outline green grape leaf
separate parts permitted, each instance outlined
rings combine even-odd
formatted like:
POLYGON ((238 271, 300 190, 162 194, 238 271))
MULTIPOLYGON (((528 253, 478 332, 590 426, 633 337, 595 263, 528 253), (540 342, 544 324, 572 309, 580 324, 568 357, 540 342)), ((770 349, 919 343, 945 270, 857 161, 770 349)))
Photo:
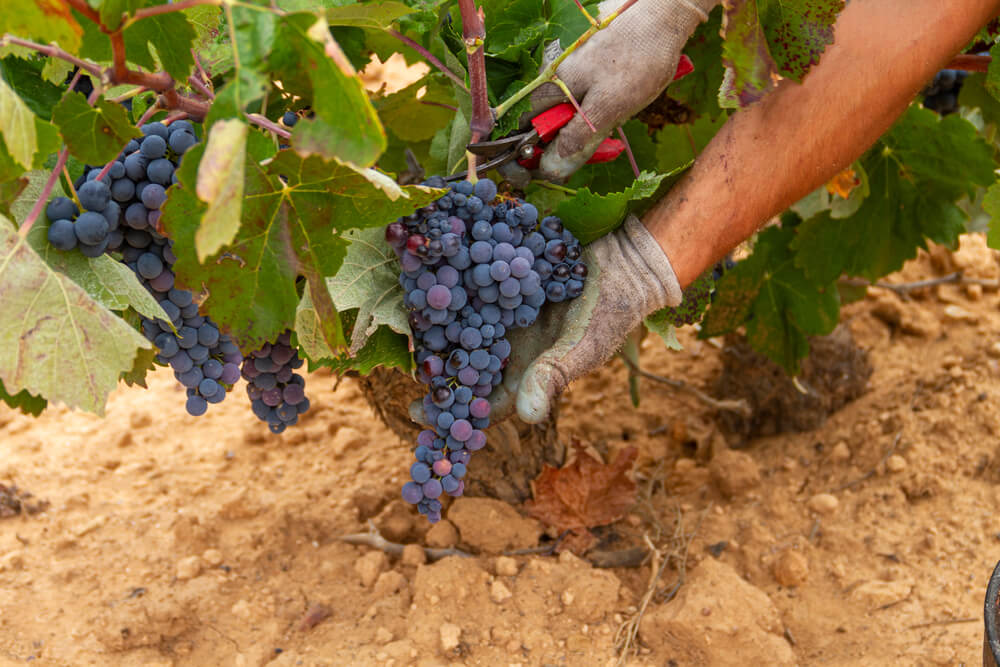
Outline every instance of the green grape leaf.
POLYGON ((976 186, 986 186, 994 182, 992 152, 969 122, 957 116, 940 119, 928 110, 912 107, 860 162, 868 180, 869 194, 851 216, 836 220, 827 210, 802 224, 794 244, 797 254, 796 262, 814 281, 827 282, 845 273, 875 280, 898 269, 920 249, 926 247, 926 239, 945 244, 952 243, 964 229, 965 214, 954 202, 964 195, 973 194, 976 186))
POLYGON ((672 322, 672 316, 663 309, 651 314, 643 321, 648 330, 658 335, 668 348, 677 351, 683 350, 683 347, 677 338, 676 331, 676 327, 672 322))
MULTIPOLYGON (((555 0, 545 3, 533 0, 486 0, 481 4, 485 13, 486 54, 492 57, 517 62, 524 51, 530 51, 541 42, 559 39, 563 47, 567 46, 589 27, 589 23, 572 0, 555 0)), ((592 16, 597 16, 596 3, 585 3, 592 16)))
POLYGON ((960 105, 971 109, 978 108, 982 114, 984 121, 1000 126, 1000 100, 987 91, 985 84, 986 80, 986 74, 980 73, 969 73, 962 85, 958 100, 960 105))
POLYGON ((455 114, 449 127, 443 128, 436 133, 432 141, 430 149, 430 156, 433 162, 429 166, 433 171, 446 175, 451 175, 463 169, 466 165, 466 147, 472 137, 469 122, 460 109, 455 114))
POLYGON ((990 54, 992 58, 986 74, 984 86, 987 92, 995 98, 1000 100, 1000 42, 996 42, 990 49, 990 54))
POLYGON ((4 140, 0 136, 0 212, 12 218, 11 207, 24 190, 28 184, 28 179, 24 176, 25 172, 23 168, 17 164, 8 151, 4 140))
POLYGON ((707 116, 714 119, 724 110, 718 105, 718 94, 722 85, 725 71, 722 60, 722 30, 721 26, 722 10, 721 6, 712 10, 708 21, 701 23, 684 47, 684 53, 689 56, 695 67, 694 71, 678 81, 671 83, 668 89, 669 97, 691 109, 696 116, 707 116))
POLYGON ((44 78, 42 72, 42 63, 38 61, 30 61, 12 56, 0 59, 0 75, 25 103, 32 112, 42 118, 47 120, 51 119, 54 106, 58 103, 63 91, 61 87, 53 84, 44 78))
POLYGON ((312 90, 301 93, 311 97, 314 114, 313 118, 300 120, 294 127, 292 144, 297 152, 303 156, 316 155, 329 159, 337 159, 361 166, 371 166, 387 145, 386 135, 359 79, 331 36, 325 22, 310 14, 295 14, 282 18, 281 40, 286 40, 287 53, 293 51, 299 60, 295 66, 308 74, 312 90))
POLYGON ((796 263, 790 246, 795 234, 795 229, 769 227, 759 234, 753 253, 725 274, 717 284, 716 298, 702 323, 701 338, 719 335, 745 323, 751 346, 780 365, 791 375, 800 371, 800 360, 809 353, 808 336, 829 334, 836 325, 839 317, 839 297, 835 284, 811 281, 796 263))
POLYGON ((353 356, 344 356, 336 357, 327 364, 336 372, 343 373, 352 369, 363 375, 368 375, 375 367, 398 368, 404 372, 409 373, 412 368, 412 355, 409 349, 409 337, 394 332, 390 327, 383 326, 378 328, 375 333, 370 336, 364 346, 353 356))
POLYGON ((57 58, 49 58, 45 60, 41 75, 43 79, 58 86, 63 85, 67 77, 74 67, 71 63, 57 58))
POLYGON ((100 98, 93 107, 88 105, 85 97, 80 93, 68 92, 54 109, 53 119, 74 156, 81 160, 90 164, 104 164, 115 158, 130 139, 141 137, 141 131, 131 123, 125 110, 121 105, 100 98))
POLYGON ((157 71, 161 67, 177 81, 185 81, 194 68, 194 59, 191 51, 197 37, 195 31, 181 12, 169 12, 142 19, 126 28, 123 32, 126 52, 130 61, 152 71, 157 71))
POLYGON ((987 234, 987 242, 989 246, 994 249, 1000 249, 1000 182, 996 182, 989 187, 986 193, 983 203, 983 208, 991 217, 987 234))
MULTIPOLYGON (((611 161, 597 164, 585 165, 575 172, 568 184, 571 188, 585 187, 594 193, 607 194, 626 190, 636 179, 627 155, 623 154, 611 161)), ((623 129, 640 172, 644 171, 663 172, 658 166, 657 148, 648 132, 648 128, 640 121, 633 119, 626 122, 623 129)), ((617 131, 611 137, 619 138, 617 131)))
POLYGON ((25 103, 5 81, 0 78, 0 131, 8 150, 15 161, 26 168, 32 168, 32 159, 38 147, 38 136, 36 126, 36 117, 25 103))
POLYGON ((133 368, 122 374, 121 379, 129 386, 139 386, 143 388, 147 388, 146 379, 148 372, 156 368, 154 361, 158 351, 154 346, 152 349, 140 349, 137 354, 133 368))
POLYGON ((451 108, 455 105, 455 99, 450 82, 443 75, 433 74, 419 80, 404 88, 393 93, 375 98, 373 104, 384 126, 403 142, 418 142, 430 139, 441 129, 448 125, 454 114, 451 108))
POLYGON ((579 189, 575 195, 564 200, 557 206, 556 213, 562 220, 564 224, 584 245, 612 231, 622 224, 631 202, 648 197, 656 192, 661 182, 668 175, 649 172, 642 172, 632 185, 620 192, 603 195, 596 194, 585 188, 579 189))
POLYGON ((656 170, 666 173, 690 164, 721 128, 728 116, 723 112, 713 120, 710 116, 702 116, 691 124, 681 125, 666 125, 656 134, 656 170))
POLYGON ((0 292, 5 296, 0 302, 0 379, 10 393, 22 390, 102 415, 108 394, 115 388, 120 374, 132 369, 137 351, 150 348, 151 344, 140 334, 92 298, 70 279, 48 266, 6 218, 0 218, 0 292))
POLYGON ((767 39, 758 14, 757 0, 731 0, 724 4, 723 27, 725 38, 722 50, 722 60, 726 69, 723 84, 718 97, 719 107, 734 108, 747 106, 759 100, 774 87, 778 68, 768 49, 767 39))
POLYGON ((80 47, 83 30, 72 14, 68 3, 52 0, 4 0, 3 9, 0 13, 0 34, 9 33, 22 37, 36 40, 46 44, 54 42, 72 54, 76 54, 80 47))
POLYGON ((833 42, 834 34, 833 26, 839 13, 844 8, 844 0, 758 0, 760 14, 771 53, 782 76, 800 82, 810 68, 817 64, 826 47, 833 42))
POLYGON ((351 242, 344 262, 337 274, 327 281, 331 297, 338 310, 358 309, 358 313, 351 338, 350 353, 355 354, 381 325, 386 325, 399 334, 409 335, 410 329, 403 301, 404 293, 398 281, 400 271, 399 262, 393 250, 384 240, 384 230, 380 227, 362 230, 351 230, 343 237, 351 242))
POLYGON ((666 307, 650 315, 647 319, 647 327, 650 322, 661 328, 668 325, 673 329, 673 327, 697 323, 702 317, 711 300, 711 295, 714 289, 713 270, 705 272, 700 276, 683 291, 681 304, 675 307, 666 307))
POLYGON ((36 417, 42 413, 47 406, 48 402, 43 398, 39 396, 33 396, 27 390, 22 390, 13 395, 8 392, 0 380, 0 401, 15 409, 19 409, 23 414, 36 417))
POLYGON ((388 28, 395 21, 401 17, 413 12, 414 10, 403 3, 390 0, 377 0, 366 2, 346 5, 327 9, 325 13, 327 21, 331 26, 352 26, 361 28, 380 29, 388 28))
POLYGON ((222 16, 222 9, 216 6, 208 5, 199 5, 187 9, 182 12, 195 32, 195 49, 205 48, 212 43, 220 27, 222 16))
POLYGON ((202 224, 195 235, 195 246, 199 262, 203 262, 233 240, 239 230, 242 207, 244 183, 244 169, 247 153, 247 139, 249 126, 237 119, 215 121, 208 134, 207 146, 198 167, 196 190, 199 199, 208 204, 202 224))
MULTIPOLYGON (((200 144, 187 153, 178 173, 181 187, 170 189, 161 220, 174 242, 178 259, 174 269, 181 284, 206 288, 210 294, 204 305, 215 320, 246 349, 254 349, 292 326, 300 298, 295 286, 297 276, 307 277, 313 302, 325 318, 323 323, 329 332, 339 332, 339 320, 327 290, 321 289, 324 279, 338 273, 348 245, 339 235, 348 228, 379 227, 434 200, 436 191, 418 186, 400 187, 382 173, 312 157, 304 159, 290 150, 281 151, 264 167, 248 157, 245 166, 245 186, 240 227, 233 243, 201 265, 195 255, 193 239, 208 207, 193 194, 197 171, 204 149, 200 144)), ((333 350, 341 346, 345 341, 337 337, 327 342, 333 350)))

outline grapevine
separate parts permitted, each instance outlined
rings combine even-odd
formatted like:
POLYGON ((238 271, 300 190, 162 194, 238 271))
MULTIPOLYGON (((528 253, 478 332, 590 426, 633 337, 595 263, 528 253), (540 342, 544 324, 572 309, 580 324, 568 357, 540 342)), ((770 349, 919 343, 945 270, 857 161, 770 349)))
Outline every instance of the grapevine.
MULTIPOLYGON (((426 424, 403 496, 433 520, 439 517, 441 493, 462 494, 470 451, 485 447, 492 392, 519 351, 510 347, 506 332, 531 325, 543 304, 576 298, 586 287, 582 248, 648 209, 676 181, 734 112, 763 98, 779 81, 800 82, 832 42, 842 0, 814 0, 806 12, 770 12, 743 0, 717 8, 685 47, 696 70, 663 93, 662 108, 685 108, 684 124, 649 127, 635 118, 614 131, 626 144, 628 159, 584 166, 565 183, 549 183, 530 173, 516 185, 480 171, 468 144, 516 133, 538 86, 561 82, 557 67, 636 4, 630 0, 600 20, 594 2, 528 3, 514 20, 496 3, 461 1, 302 3, 209 0, 112 2, 14 0, 0 40, 6 52, 0 66, 0 319, 0 393, 4 402, 36 412, 47 400, 99 413, 120 380, 140 384, 154 365, 169 365, 184 388, 187 412, 201 416, 247 379, 248 413, 279 434, 310 408, 299 367, 366 373, 381 365, 409 373, 428 387, 423 409, 426 424), (429 67, 400 90, 366 89, 359 73, 377 54, 383 61, 395 52, 429 67), (566 50, 540 67, 546 47, 557 40, 566 50), (429 173, 451 177, 465 167, 473 177, 450 185, 429 173)), ((813 336, 829 332, 840 318, 840 277, 874 281, 899 267, 929 241, 951 244, 964 229, 972 207, 981 205, 988 218, 1000 214, 1000 186, 996 179, 996 71, 986 51, 997 39, 988 30, 936 77, 891 130, 851 166, 851 175, 794 204, 795 214, 760 232, 739 263, 693 283, 680 307, 653 314, 645 323, 671 341, 675 327, 697 323, 706 338, 744 327, 752 344, 794 374, 813 336)), ((995 221, 989 241, 1000 245, 995 221)))

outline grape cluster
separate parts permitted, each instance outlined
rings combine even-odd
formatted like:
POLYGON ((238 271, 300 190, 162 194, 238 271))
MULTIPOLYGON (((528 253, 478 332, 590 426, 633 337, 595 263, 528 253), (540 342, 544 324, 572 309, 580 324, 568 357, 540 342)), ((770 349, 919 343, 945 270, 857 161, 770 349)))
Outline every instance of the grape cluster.
MULTIPOLYGON (((488 399, 494 387, 500 384, 512 350, 505 333, 513 328, 531 326, 546 301, 558 302, 581 295, 587 273, 579 242, 557 217, 546 217, 539 221, 536 206, 519 199, 499 197, 496 184, 489 179, 455 182, 441 199, 387 226, 386 239, 399 256, 402 270, 400 279, 416 344, 417 377, 430 388, 422 403, 428 427, 419 434, 409 481, 402 487, 402 497, 434 523, 441 518, 441 495, 462 496, 467 465, 472 452, 484 448, 490 412, 488 399)), ((435 188, 447 185, 438 176, 424 183, 435 188)))
POLYGON ((944 116, 959 111, 958 96, 964 81, 968 75, 967 71, 946 69, 938 72, 930 84, 923 91, 924 98, 923 106, 944 116))
POLYGON ((176 169, 184 153, 198 141, 191 123, 179 119, 168 126, 158 122, 142 126, 143 138, 131 140, 114 162, 102 168, 88 168, 76 183, 77 195, 85 211, 78 215, 75 203, 64 197, 54 198, 45 210, 50 220, 49 241, 56 248, 67 251, 77 246, 85 256, 95 257, 105 252, 119 254, 121 261, 131 268, 170 318, 170 322, 142 318, 141 331, 159 350, 156 361, 173 369, 177 380, 187 389, 186 409, 193 417, 205 414, 209 403, 219 403, 239 377, 243 357, 238 348, 209 318, 201 316, 192 292, 175 287, 172 267, 176 260, 169 239, 162 234, 158 223, 168 187, 177 181, 176 169))
POLYGON ((304 365, 296 348, 291 346, 291 333, 285 330, 274 343, 266 343, 244 360, 241 376, 248 381, 247 390, 253 413, 262 421, 266 422, 272 433, 281 434, 287 427, 297 423, 299 416, 309 409, 310 403, 304 392, 305 378, 292 371, 304 365))

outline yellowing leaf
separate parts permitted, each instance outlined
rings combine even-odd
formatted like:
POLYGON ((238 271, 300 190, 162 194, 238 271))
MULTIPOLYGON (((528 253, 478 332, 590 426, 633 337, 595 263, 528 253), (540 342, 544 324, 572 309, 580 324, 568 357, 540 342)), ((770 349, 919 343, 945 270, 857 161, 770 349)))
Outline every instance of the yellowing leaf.
POLYGON ((9 220, 0 215, 0 380, 12 395, 26 389, 30 393, 103 415, 107 395, 116 387, 120 374, 132 370, 138 350, 152 347, 142 335, 88 295, 84 290, 62 274, 51 269, 16 231, 9 220))
POLYGON ((827 191, 832 195, 837 195, 843 199, 847 199, 851 193, 861 182, 853 168, 849 167, 836 174, 826 185, 827 191))
POLYGON ((199 163, 196 186, 198 198, 209 204, 204 219, 195 236, 195 244, 198 260, 202 262, 233 241, 239 231, 243 197, 248 126, 236 119, 215 122, 212 126, 204 155, 199 163))
POLYGON ((0 131, 11 155, 16 161, 27 169, 31 168, 32 160, 38 145, 35 121, 35 116, 28 107, 6 82, 0 77, 0 131))

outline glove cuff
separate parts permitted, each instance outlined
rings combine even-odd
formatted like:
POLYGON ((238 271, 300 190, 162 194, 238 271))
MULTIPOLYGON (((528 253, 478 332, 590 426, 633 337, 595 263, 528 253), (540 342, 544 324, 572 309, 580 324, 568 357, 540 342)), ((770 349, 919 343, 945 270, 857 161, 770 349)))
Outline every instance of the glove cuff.
POLYGON ((674 307, 680 304, 683 296, 678 280, 670 262, 660 245, 638 218, 630 214, 623 225, 623 233, 620 243, 622 253, 630 263, 624 265, 635 267, 634 272, 630 272, 629 279, 635 282, 636 293, 647 295, 643 316, 667 306, 674 307))

